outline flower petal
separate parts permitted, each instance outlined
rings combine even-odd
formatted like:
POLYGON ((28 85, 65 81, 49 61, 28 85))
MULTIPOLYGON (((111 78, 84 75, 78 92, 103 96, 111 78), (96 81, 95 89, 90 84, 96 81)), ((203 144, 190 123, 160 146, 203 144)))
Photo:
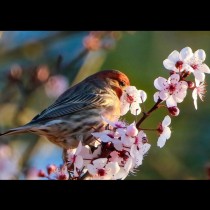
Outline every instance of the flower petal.
POLYGON ((168 107, 178 106, 177 105, 177 103, 174 99, 172 95, 171 96, 170 95, 166 101, 167 108, 168 107))
POLYGON ((141 90, 140 91, 140 103, 142 103, 146 101, 147 97, 147 95, 145 91, 141 90))
POLYGON ((87 166, 88 172, 92 175, 96 175, 97 174, 97 170, 92 164, 88 164, 87 166))
POLYGON ((156 92, 153 97, 154 97, 154 101, 157 102, 160 97, 159 96, 159 92, 156 92))
POLYGON ((91 133, 94 137, 98 138, 103 142, 108 142, 112 141, 112 137, 111 139, 107 134, 100 132, 93 132, 95 133, 91 133))
MULTIPOLYGON (((85 145, 87 146, 83 146, 82 150, 79 155, 80 155, 85 159, 92 159, 96 156, 93 156, 93 155, 89 147, 90 146, 85 145)), ((94 151, 95 152, 97 149, 94 151)), ((85 162, 87 162, 86 160, 85 162)))
POLYGON ((104 167, 105 166, 107 162, 107 158, 100 158, 95 160, 94 159, 93 163, 96 169, 100 169, 104 167))
POLYGON ((185 81, 180 81, 177 85, 177 89, 179 89, 179 91, 186 90, 188 89, 188 83, 185 81))
POLYGON ((129 110, 130 106, 130 104, 129 103, 125 103, 121 102, 121 116, 125 115, 129 110))
POLYGON ((114 179, 117 180, 121 180, 125 179, 128 175, 129 171, 126 171, 124 168, 120 167, 120 169, 118 173, 114 175, 114 179))
POLYGON ((188 64, 184 64, 183 66, 183 70, 184 69, 189 72, 194 72, 194 69, 189 65, 188 64))
POLYGON ((171 129, 169 127, 165 127, 163 132, 162 135, 164 135, 165 138, 168 139, 171 137, 171 129))
POLYGON ((176 62, 180 60, 180 55, 178 51, 176 50, 174 50, 168 57, 169 60, 172 61, 175 65, 176 63, 176 62))
POLYGON ((80 141, 76 151, 75 154, 76 155, 78 155, 82 150, 83 146, 81 141, 80 141))
POLYGON ((164 136, 161 136, 158 138, 157 145, 158 146, 161 148, 165 145, 166 139, 164 136))
POLYGON ((167 85, 168 87, 168 83, 166 79, 162 77, 159 77, 154 80, 154 85, 156 89, 161 90, 165 88, 167 85))
POLYGON ((112 143, 113 143, 116 150, 121 151, 123 150, 123 146, 122 141, 117 140, 113 140, 112 143))
POLYGON ((141 130, 138 134, 138 138, 142 140, 143 137, 147 137, 145 133, 143 133, 145 132, 141 130))
POLYGON ((76 160, 74 164, 78 169, 81 169, 83 166, 83 159, 81 155, 77 155, 76 158, 76 160))
POLYGON ((168 83, 171 84, 177 84, 179 82, 180 78, 179 74, 174 74, 170 76, 168 80, 168 83))
POLYGON ((202 63, 206 58, 206 54, 204 50, 200 49, 195 52, 194 53, 195 58, 197 61, 197 59, 201 61, 202 63))
POLYGON ((165 59, 163 62, 164 67, 169 70, 175 70, 176 69, 175 64, 174 62, 168 59, 165 59))
POLYGON ((192 93, 192 97, 194 101, 194 105, 196 110, 197 110, 197 89, 195 88, 192 93))
POLYGON ((138 129, 136 127, 135 122, 134 122, 128 126, 126 130, 126 134, 129 136, 133 137, 137 135, 138 133, 138 129))
POLYGON ((205 80, 205 74, 198 70, 194 71, 193 73, 196 79, 200 81, 201 82, 205 80))
POLYGON ((210 71, 209 67, 205 64, 201 64, 199 67, 199 70, 204 73, 208 73, 209 75, 210 71))
POLYGON ((139 155, 136 155, 135 160, 136 167, 137 167, 141 165, 142 165, 143 157, 143 156, 140 152, 139 154, 137 153, 139 155))
POLYGON ((133 159, 131 158, 129 158, 126 162, 124 166, 124 168, 127 173, 132 169, 133 163, 133 159))
POLYGON ((171 118, 167 115, 167 117, 166 115, 163 121, 162 124, 163 127, 167 126, 171 124, 171 118))
POLYGON ((184 99, 186 97, 187 91, 183 91, 181 92, 175 93, 173 96, 174 100, 178 103, 181 103, 184 99))
POLYGON ((169 92, 165 90, 163 90, 159 92, 159 96, 161 100, 165 101, 169 96, 169 92))
POLYGON ((113 175, 119 172, 120 168, 117 162, 109 162, 105 167, 105 168, 109 174, 113 175))
POLYGON ((180 57, 182 61, 185 61, 190 59, 193 55, 192 49, 190 47, 187 47, 183 48, 180 52, 180 57))
POLYGON ((145 143, 142 147, 142 153, 143 155, 147 153, 151 146, 149 143, 145 143))
POLYGON ((141 113, 141 109, 139 105, 139 104, 134 102, 134 103, 131 104, 130 108, 131 114, 135 115, 139 115, 141 113))
POLYGON ((129 147, 133 144, 134 140, 134 138, 130 137, 126 136, 128 135, 123 135, 122 137, 121 135, 121 140, 123 144, 125 147, 129 147))

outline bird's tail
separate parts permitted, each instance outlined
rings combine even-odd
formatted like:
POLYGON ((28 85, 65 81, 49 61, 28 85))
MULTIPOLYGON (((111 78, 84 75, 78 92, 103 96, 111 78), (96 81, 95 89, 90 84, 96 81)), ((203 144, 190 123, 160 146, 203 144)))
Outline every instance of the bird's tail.
POLYGON ((14 128, 7 131, 3 133, 0 133, 0 137, 3 136, 9 135, 18 134, 29 132, 30 127, 28 126, 23 126, 15 128, 14 128))

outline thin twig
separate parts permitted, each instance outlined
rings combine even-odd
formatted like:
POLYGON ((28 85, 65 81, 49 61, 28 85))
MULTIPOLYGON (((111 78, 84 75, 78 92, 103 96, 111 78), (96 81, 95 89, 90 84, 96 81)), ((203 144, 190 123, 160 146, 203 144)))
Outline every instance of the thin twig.
POLYGON ((162 101, 160 98, 156 103, 147 113, 143 113, 143 114, 142 118, 138 121, 136 125, 136 126, 138 130, 140 126, 143 121, 148 117, 149 117, 152 112, 159 108, 159 105, 162 101))

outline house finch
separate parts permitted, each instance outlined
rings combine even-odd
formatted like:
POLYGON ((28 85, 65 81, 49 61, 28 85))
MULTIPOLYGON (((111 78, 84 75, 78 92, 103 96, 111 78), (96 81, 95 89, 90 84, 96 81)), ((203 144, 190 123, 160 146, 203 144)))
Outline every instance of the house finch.
POLYGON ((90 134, 95 131, 99 132, 105 129, 106 124, 103 120, 102 116, 111 121, 117 119, 120 115, 120 98, 124 89, 130 85, 128 77, 118 70, 104 70, 88 77, 76 85, 71 87, 62 94, 58 98, 54 103, 32 119, 30 122, 22 126, 10 130, 0 135, 0 136, 24 133, 30 132, 47 137, 48 140, 57 145, 65 149, 71 149, 76 148, 80 140, 85 145, 93 143, 96 139, 90 134))

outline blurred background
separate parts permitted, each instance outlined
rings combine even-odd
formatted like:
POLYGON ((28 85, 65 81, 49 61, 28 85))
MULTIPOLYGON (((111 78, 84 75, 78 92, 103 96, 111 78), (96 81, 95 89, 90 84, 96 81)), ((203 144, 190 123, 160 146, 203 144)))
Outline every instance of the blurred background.
MULTIPOLYGON (((145 110, 150 109, 153 104, 153 95, 156 91, 153 84, 155 78, 159 76, 168 77, 170 72, 165 70, 162 63, 173 50, 180 50, 188 45, 193 50, 204 49, 207 55, 206 64, 210 67, 210 32, 196 31, 135 31, 95 31, 12 31, 0 32, 0 132, 6 131, 7 129, 22 125, 28 122, 37 114, 52 103, 70 85, 75 84, 91 74, 104 69, 117 69, 128 75, 132 85, 147 92, 148 98, 145 104, 145 110)), ((172 118, 172 136, 161 150, 157 145, 157 135, 154 131, 148 134, 149 142, 152 146, 136 174, 128 176, 128 180, 175 179, 181 180, 188 179, 209 179, 210 163, 210 92, 208 85, 204 104, 198 99, 198 111, 195 110, 190 90, 184 102, 179 105, 181 115, 172 118)), ((0 179, 37 179, 36 174, 37 170, 41 169, 45 170, 47 165, 54 163, 58 165, 62 163, 62 150, 45 139, 32 134, 1 137, 0 146, 0 179)), ((168 112, 163 109, 153 113, 152 117, 147 119, 142 127, 155 128, 168 112)), ((210 75, 206 75, 206 83, 210 85, 210 75)), ((126 120, 131 123, 134 119, 131 115, 126 120)))

